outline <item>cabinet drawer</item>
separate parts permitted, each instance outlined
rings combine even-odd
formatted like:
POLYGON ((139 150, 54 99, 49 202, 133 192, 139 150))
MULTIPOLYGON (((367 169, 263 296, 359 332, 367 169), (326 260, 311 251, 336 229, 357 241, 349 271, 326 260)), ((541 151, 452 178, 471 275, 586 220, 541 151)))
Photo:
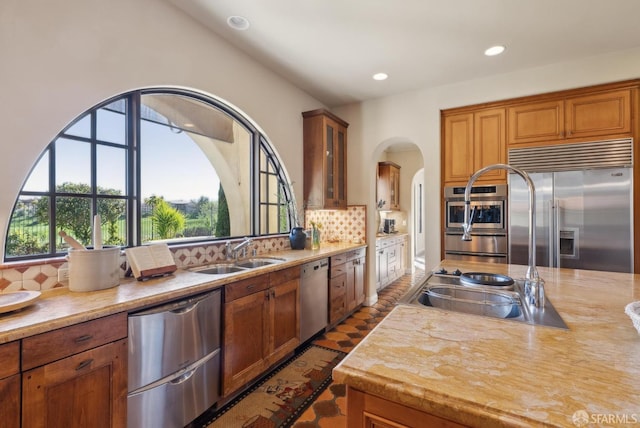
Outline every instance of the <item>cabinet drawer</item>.
POLYGON ((347 261, 350 261, 356 259, 361 258, 366 256, 366 248, 362 248, 354 250, 353 250, 348 253, 347 257, 347 261))
POLYGON ((294 266, 296 267, 289 268, 274 272, 270 273, 269 283, 271 287, 272 286, 284 283, 294 279, 299 279, 301 274, 301 266, 294 266))
POLYGON ((0 345, 0 379, 10 376, 19 372, 19 341, 15 341, 0 345))
POLYGON ((345 294, 346 284, 346 274, 344 277, 340 277, 332 278, 330 282, 330 287, 329 291, 330 295, 330 300, 337 296, 341 296, 345 294))
POLYGON ((342 253, 344 254, 339 254, 331 257, 330 260, 330 265, 332 269, 335 266, 341 265, 345 263, 347 260, 347 253, 342 253))
POLYGON ((238 281, 230 284, 225 285, 225 302, 229 302, 265 289, 269 288, 269 274, 263 275, 238 281))
POLYGON ((331 267, 330 272, 330 278, 334 278, 339 276, 342 275, 346 275, 347 269, 347 268, 346 264, 342 264, 342 265, 331 267))
POLYGON ((46 364, 83 351, 90 349, 127 337, 127 313, 121 313, 44 333, 23 339, 22 344, 22 367, 23 371, 46 364))

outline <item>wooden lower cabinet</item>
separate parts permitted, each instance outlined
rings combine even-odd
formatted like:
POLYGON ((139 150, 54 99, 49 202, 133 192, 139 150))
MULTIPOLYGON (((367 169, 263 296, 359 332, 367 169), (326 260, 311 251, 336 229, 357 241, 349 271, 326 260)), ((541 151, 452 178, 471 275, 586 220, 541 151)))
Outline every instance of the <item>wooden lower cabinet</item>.
POLYGON ((422 428, 426 427, 435 428, 463 428, 465 426, 449 420, 415 409, 348 387, 347 390, 347 427, 379 428, 422 428))
POLYGON ((299 344, 299 300, 300 266, 228 284, 225 289, 223 365, 223 396, 229 396, 262 374, 270 367, 293 351, 299 344))
POLYGON ((0 428, 14 428, 20 426, 20 408, 21 404, 20 397, 20 389, 21 377, 19 373, 20 365, 20 345, 19 341, 15 341, 0 345, 0 428))
POLYGON ((366 257, 366 249, 363 248, 358 250, 350 251, 347 256, 346 269, 346 296, 345 301, 347 313, 351 313, 364 302, 365 296, 364 285, 365 287, 366 257))
POLYGON ((127 313, 113 315, 55 330, 22 339, 21 359, 22 371, 22 428, 78 428, 85 427, 124 428, 127 424, 127 384, 128 374, 127 313))
POLYGON ((36 427, 59 428, 106 427, 126 427, 127 379, 127 339, 122 339, 36 368, 23 373, 22 392, 22 427, 27 428, 36 427))

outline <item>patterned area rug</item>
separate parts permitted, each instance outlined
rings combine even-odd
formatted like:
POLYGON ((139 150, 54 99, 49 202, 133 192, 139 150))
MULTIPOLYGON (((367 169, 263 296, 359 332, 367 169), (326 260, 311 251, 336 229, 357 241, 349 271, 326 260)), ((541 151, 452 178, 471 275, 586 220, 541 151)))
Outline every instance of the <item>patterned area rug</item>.
POLYGON ((348 354, 338 351, 312 345, 301 353, 286 362, 269 377, 241 396, 224 409, 211 420, 203 425, 209 428, 282 428, 291 426, 299 416, 331 382, 332 369, 348 354))

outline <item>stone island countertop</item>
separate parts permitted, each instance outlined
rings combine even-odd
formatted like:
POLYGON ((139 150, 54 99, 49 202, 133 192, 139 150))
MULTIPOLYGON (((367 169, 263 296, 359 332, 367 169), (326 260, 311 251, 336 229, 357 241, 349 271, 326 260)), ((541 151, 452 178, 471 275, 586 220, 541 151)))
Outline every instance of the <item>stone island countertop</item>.
MULTIPOLYGON (((565 269, 537 268, 546 284, 547 295, 570 329, 565 330, 430 308, 399 305, 334 369, 334 380, 355 389, 468 426, 492 427, 501 426, 631 426, 640 423, 640 336, 624 311, 625 305, 640 298, 640 275, 565 269), (573 420, 574 416, 588 415, 589 421, 573 420)), ((498 273, 521 279, 527 266, 451 261, 445 260, 440 265, 448 270, 498 273)))
POLYGON ((29 306, 17 311, 0 314, 0 344, 120 312, 129 312, 212 290, 236 281, 294 266, 354 249, 366 247, 366 244, 336 243, 324 244, 318 250, 292 250, 273 252, 262 254, 261 257, 276 257, 284 260, 279 263, 224 275, 209 275, 180 269, 173 274, 165 277, 141 281, 128 278, 121 280, 120 285, 109 289, 87 292, 71 292, 67 287, 43 291, 39 299, 29 306))

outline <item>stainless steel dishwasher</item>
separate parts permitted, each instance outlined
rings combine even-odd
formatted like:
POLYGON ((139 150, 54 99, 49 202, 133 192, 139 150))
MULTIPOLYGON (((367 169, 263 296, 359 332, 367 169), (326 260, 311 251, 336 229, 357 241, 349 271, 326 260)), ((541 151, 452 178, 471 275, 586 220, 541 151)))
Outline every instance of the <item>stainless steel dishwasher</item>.
POLYGON ((302 265, 300 291, 300 343, 304 342, 325 328, 328 324, 328 259, 326 258, 302 265))
POLYGON ((130 314, 128 320, 129 335, 128 384, 128 427, 133 428, 149 427, 182 428, 217 402, 220 397, 221 359, 221 290, 216 291, 130 314))

